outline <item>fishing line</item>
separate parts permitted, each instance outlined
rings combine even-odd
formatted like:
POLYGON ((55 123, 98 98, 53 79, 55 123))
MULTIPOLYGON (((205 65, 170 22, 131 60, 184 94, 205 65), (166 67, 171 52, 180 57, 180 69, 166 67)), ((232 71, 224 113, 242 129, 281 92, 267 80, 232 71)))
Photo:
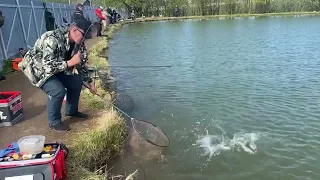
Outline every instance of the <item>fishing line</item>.
POLYGON ((177 23, 184 35, 186 35, 183 30, 178 20, 177 23))

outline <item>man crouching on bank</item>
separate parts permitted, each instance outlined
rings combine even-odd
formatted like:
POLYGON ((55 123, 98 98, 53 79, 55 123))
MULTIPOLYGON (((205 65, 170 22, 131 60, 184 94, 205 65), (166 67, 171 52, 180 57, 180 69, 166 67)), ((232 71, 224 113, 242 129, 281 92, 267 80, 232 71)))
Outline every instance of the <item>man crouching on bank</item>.
POLYGON ((33 48, 27 52, 19 67, 31 83, 45 92, 48 97, 48 102, 47 106, 48 110, 48 119, 50 128, 58 131, 68 131, 71 129, 61 121, 61 109, 64 96, 67 95, 66 110, 66 116, 71 116, 81 118, 88 118, 88 115, 80 112, 78 110, 79 99, 83 82, 90 88, 91 93, 96 93, 96 88, 92 80, 89 76, 86 64, 87 60, 87 53, 83 43, 83 39, 87 31, 89 31, 91 23, 84 19, 80 19, 69 25, 64 25, 52 31, 45 32, 36 42, 33 48), (82 51, 74 50, 82 43, 83 45, 82 51), (74 73, 74 68, 76 67, 78 73, 74 73))

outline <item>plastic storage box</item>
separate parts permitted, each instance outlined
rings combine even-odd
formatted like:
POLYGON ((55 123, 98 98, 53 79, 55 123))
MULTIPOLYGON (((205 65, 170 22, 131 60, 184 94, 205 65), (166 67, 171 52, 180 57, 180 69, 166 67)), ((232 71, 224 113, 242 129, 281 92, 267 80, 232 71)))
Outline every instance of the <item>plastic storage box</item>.
POLYGON ((15 92, 0 92, 0 127, 8 126, 12 126, 15 124, 23 118, 23 109, 22 104, 21 93, 17 91, 15 92))
POLYGON ((42 152, 43 150, 45 140, 45 136, 37 135, 31 135, 33 136, 28 136, 22 137, 22 138, 18 140, 18 142, 20 153, 34 154, 38 154, 42 152))

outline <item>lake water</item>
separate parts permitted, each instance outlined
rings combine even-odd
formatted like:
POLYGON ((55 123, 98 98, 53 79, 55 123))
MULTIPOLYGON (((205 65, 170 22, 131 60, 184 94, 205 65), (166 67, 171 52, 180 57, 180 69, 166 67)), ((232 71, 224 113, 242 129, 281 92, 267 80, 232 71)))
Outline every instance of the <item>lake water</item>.
POLYGON ((113 73, 118 81, 118 87, 126 92, 135 102, 135 109, 131 115, 138 119, 150 121, 160 127, 168 136, 171 142, 162 162, 150 164, 141 164, 145 170, 147 179, 190 180, 196 179, 209 180, 223 180, 274 179, 289 180, 320 179, 320 62, 320 16, 311 17, 281 17, 207 20, 190 20, 175 22, 138 23, 124 26, 113 38, 109 52, 110 61, 113 73), (172 67, 152 67, 150 66, 168 66, 172 67))

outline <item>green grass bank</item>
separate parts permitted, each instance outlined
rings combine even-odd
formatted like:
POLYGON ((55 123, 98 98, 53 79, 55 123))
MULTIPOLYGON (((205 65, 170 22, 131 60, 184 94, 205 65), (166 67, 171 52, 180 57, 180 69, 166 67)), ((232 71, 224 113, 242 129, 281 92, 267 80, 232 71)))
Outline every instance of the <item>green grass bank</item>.
MULTIPOLYGON (((121 154, 123 149, 124 142, 127 135, 125 121, 117 111, 112 108, 112 98, 109 92, 103 88, 101 81, 97 78, 96 83, 99 94, 102 98, 91 94, 87 89, 83 89, 81 96, 81 103, 82 107, 89 109, 94 117, 89 121, 92 121, 92 126, 89 131, 81 132, 73 135, 70 139, 70 145, 67 146, 70 148, 70 155, 67 160, 68 180, 99 180, 112 179, 116 176, 127 180, 134 179, 135 173, 133 172, 128 172, 129 176, 125 177, 119 175, 115 175, 110 172, 110 168, 107 163, 113 158, 121 154)), ((107 57, 102 57, 102 55, 108 48, 108 43, 111 38, 113 33, 123 25, 121 24, 117 24, 107 29, 104 37, 98 38, 94 45, 88 49, 89 55, 89 62, 91 66, 96 66, 102 71, 110 72, 108 64, 107 57)))

